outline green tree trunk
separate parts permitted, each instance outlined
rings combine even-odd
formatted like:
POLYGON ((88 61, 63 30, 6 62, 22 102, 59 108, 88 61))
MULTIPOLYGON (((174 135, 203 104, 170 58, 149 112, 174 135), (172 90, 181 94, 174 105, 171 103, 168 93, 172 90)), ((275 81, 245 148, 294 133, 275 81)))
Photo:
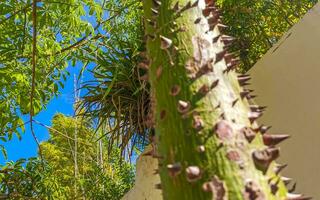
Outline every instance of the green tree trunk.
POLYGON ((159 159, 159 171, 162 183, 156 187, 163 189, 163 199, 173 200, 228 199, 232 200, 241 199, 256 200, 271 199, 308 199, 298 195, 288 194, 284 183, 279 174, 281 168, 273 162, 279 155, 279 148, 273 146, 288 137, 284 135, 272 136, 265 133, 269 127, 258 126, 255 120, 259 117, 264 108, 250 104, 251 99, 250 90, 244 88, 250 78, 245 75, 239 75, 234 70, 238 62, 234 55, 227 52, 228 47, 234 38, 219 33, 226 27, 220 23, 219 12, 216 8, 213 0, 188 1, 184 0, 145 0, 143 4, 145 14, 146 43, 147 55, 140 67, 148 69, 144 78, 150 81, 153 98, 153 109, 156 134, 157 151, 154 156, 159 159))

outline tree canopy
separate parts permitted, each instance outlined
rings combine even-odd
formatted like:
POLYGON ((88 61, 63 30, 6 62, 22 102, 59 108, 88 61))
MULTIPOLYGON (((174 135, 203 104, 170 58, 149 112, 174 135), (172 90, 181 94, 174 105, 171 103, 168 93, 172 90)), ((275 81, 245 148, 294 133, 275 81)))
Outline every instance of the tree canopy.
POLYGON ((44 160, 40 160, 40 158, 22 159, 15 162, 10 162, 3 166, 0 175, 0 191, 3 197, 11 199, 103 199, 118 200, 132 187, 134 177, 133 166, 122 160, 119 149, 114 146, 111 154, 105 154, 108 147, 108 142, 106 138, 102 139, 97 143, 96 141, 103 130, 101 129, 97 134, 93 131, 89 122, 79 118, 68 117, 61 114, 56 114, 53 118, 52 122, 53 126, 49 128, 50 132, 50 138, 48 141, 41 143, 41 146, 44 160))

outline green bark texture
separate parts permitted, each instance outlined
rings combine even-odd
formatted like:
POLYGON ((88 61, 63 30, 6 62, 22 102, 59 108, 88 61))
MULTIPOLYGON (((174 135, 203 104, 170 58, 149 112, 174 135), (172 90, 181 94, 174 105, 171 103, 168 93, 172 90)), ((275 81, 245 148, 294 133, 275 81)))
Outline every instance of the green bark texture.
POLYGON ((244 88, 249 77, 245 75, 239 75, 234 70, 238 61, 233 54, 228 53, 227 49, 233 38, 221 34, 224 27, 221 23, 218 11, 213 0, 188 1, 184 0, 145 0, 143 4, 145 21, 147 55, 140 66, 147 71, 143 79, 147 79, 151 83, 154 124, 156 132, 155 142, 157 147, 154 156, 159 159, 159 171, 161 179, 161 185, 155 186, 162 190, 163 198, 167 200, 204 200, 209 199, 222 200, 231 199, 265 200, 306 199, 300 195, 288 194, 283 180, 278 173, 281 167, 274 163, 279 154, 279 149, 273 145, 288 137, 283 136, 262 135, 268 127, 258 126, 255 121, 261 114, 263 107, 250 105, 251 99, 250 90, 244 88))

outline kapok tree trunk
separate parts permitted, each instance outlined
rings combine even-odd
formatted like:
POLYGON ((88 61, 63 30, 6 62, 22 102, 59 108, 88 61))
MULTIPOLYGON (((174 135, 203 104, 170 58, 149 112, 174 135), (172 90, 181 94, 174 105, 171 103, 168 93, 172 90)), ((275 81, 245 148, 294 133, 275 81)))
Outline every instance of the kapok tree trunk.
POLYGON ((255 120, 260 116, 264 108, 254 105, 250 105, 250 90, 244 88, 250 78, 246 75, 239 75, 234 70, 238 62, 234 55, 226 50, 234 38, 220 33, 226 27, 221 24, 219 13, 213 0, 145 0, 144 2, 147 58, 140 64, 141 68, 148 69, 147 75, 150 82, 153 96, 153 106, 156 134, 157 152, 154 156, 159 158, 159 171, 161 179, 161 185, 156 186, 163 190, 163 198, 169 200, 200 200, 209 199, 224 200, 228 199, 232 200, 243 199, 251 200, 296 199, 308 199, 299 195, 288 194, 285 184, 279 174, 282 166, 276 165, 274 161, 279 155, 279 149, 275 145, 288 137, 285 135, 273 136, 265 133, 269 127, 258 126, 255 120))

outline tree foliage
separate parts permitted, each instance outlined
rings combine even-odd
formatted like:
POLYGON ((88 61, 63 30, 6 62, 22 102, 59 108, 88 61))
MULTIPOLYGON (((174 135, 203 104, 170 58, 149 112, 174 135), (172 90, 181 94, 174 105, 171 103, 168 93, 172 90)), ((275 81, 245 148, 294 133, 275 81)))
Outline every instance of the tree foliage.
POLYGON ((242 62, 239 70, 244 72, 250 69, 281 37, 286 31, 299 21, 299 19, 319 0, 260 0, 256 1, 248 0, 243 0, 239 1, 235 0, 217 0, 218 4, 222 12, 223 20, 228 26, 227 33, 237 39, 232 46, 232 50, 239 51, 239 56, 242 62))
MULTIPOLYGON (((92 72, 95 78, 84 83, 83 87, 87 92, 84 96, 79 109, 83 109, 83 115, 98 120, 99 126, 107 123, 110 127, 111 131, 104 135, 109 138, 111 147, 114 142, 121 146, 122 152, 133 137, 134 143, 142 144, 146 138, 143 137, 149 132, 148 127, 145 122, 149 111, 149 92, 148 85, 143 81, 138 78, 143 75, 137 65, 141 59, 139 52, 143 50, 143 28, 141 18, 142 14, 141 7, 141 2, 137 0, 129 0, 130 4, 123 14, 109 25, 111 26, 105 30, 109 30, 110 38, 100 44, 105 51, 100 50, 92 60, 96 65, 92 72)), ((126 7, 127 1, 119 3, 119 7, 126 7)))
POLYGON ((103 23, 102 5, 90 0, 49 1, 45 0, 37 3, 37 24, 32 24, 32 1, 22 1, 10 0, 0 2, 0 89, 0 110, 5 111, 0 114, 0 130, 2 134, 7 133, 11 138, 12 133, 18 133, 17 129, 24 126, 20 116, 30 112, 30 103, 31 81, 33 75, 37 76, 36 77, 33 108, 35 114, 45 107, 45 106, 53 96, 59 94, 58 89, 63 86, 63 81, 67 80, 68 72, 65 70, 68 65, 68 61, 83 61, 83 56, 85 52, 84 47, 90 47, 89 39, 98 38, 94 31, 94 23, 103 23), (33 37, 32 39, 33 26, 37 27, 36 69, 33 74, 31 64, 33 37))
POLYGON ((101 139, 101 148, 99 148, 99 143, 96 142, 97 137, 92 130, 89 123, 77 118, 67 117, 61 114, 56 114, 53 119, 53 125, 50 129, 50 139, 46 142, 41 143, 41 147, 43 151, 44 163, 38 158, 33 158, 28 160, 22 159, 16 162, 10 162, 0 170, 0 191, 3 197, 11 199, 84 199, 103 199, 118 200, 131 188, 134 176, 132 165, 122 160, 119 149, 114 148, 110 155, 104 153, 107 147, 107 139, 101 139), (75 162, 75 152, 77 161, 75 162), (76 131, 77 137, 74 136, 76 131))

